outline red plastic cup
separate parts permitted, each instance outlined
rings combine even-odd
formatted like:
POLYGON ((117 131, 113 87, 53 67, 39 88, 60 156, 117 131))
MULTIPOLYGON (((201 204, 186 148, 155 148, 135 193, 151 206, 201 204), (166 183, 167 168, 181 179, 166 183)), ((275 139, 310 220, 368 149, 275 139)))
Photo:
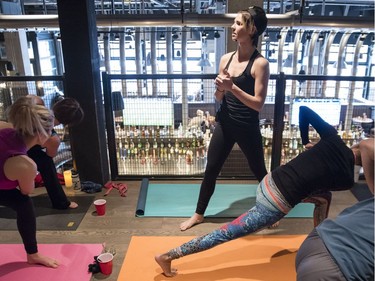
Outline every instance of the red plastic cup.
POLYGON ((112 273, 113 263, 113 254, 109 253, 102 253, 104 254, 100 254, 97 259, 99 263, 99 265, 101 272, 105 275, 109 275, 112 273))
POLYGON ((95 208, 96 206, 96 211, 98 216, 103 216, 105 214, 106 208, 106 200, 104 199, 99 199, 97 200, 94 201, 95 208))

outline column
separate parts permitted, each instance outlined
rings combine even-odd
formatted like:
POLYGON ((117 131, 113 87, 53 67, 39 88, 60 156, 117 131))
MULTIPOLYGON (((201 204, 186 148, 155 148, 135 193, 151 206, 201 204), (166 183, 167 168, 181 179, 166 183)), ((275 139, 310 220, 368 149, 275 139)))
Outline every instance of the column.
POLYGON ((109 168, 107 150, 103 101, 100 80, 100 58, 98 48, 96 18, 94 3, 92 0, 57 0, 60 30, 63 50, 66 82, 64 87, 66 96, 75 98, 79 101, 85 113, 85 117, 82 123, 70 129, 71 139, 72 151, 81 179, 85 181, 90 180, 98 183, 105 184, 109 179, 109 168))

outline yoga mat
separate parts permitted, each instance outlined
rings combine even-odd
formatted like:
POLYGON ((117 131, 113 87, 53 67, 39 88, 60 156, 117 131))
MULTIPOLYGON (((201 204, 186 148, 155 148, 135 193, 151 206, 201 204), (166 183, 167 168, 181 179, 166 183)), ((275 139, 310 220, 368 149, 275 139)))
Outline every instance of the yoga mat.
POLYGON ((370 191, 367 184, 365 183, 355 183, 353 187, 351 189, 352 194, 355 196, 358 201, 362 201, 372 197, 374 196, 370 191))
POLYGON ((102 244, 39 244, 38 247, 40 253, 60 261, 60 265, 57 269, 50 268, 40 265, 31 265, 26 262, 26 255, 22 244, 1 244, 0 267, 0 280, 19 281, 74 281, 90 281, 92 274, 88 272, 88 264, 93 263, 94 257, 101 253, 102 249, 102 244))
POLYGON ((145 178, 143 179, 142 179, 140 191, 137 204, 136 213, 137 216, 143 216, 144 214, 145 207, 146 203, 147 194, 149 182, 149 180, 145 178))
MULTIPOLYGON (((172 267, 178 269, 178 275, 172 278, 175 281, 216 281, 220 280, 241 281, 245 280, 280 281, 287 281, 296 280, 295 267, 295 260, 296 252, 307 235, 251 235, 246 237, 237 239, 218 246, 212 249, 195 254, 186 256, 176 260, 172 261, 172 267)), ((154 255, 163 253, 188 241, 194 237, 181 236, 143 237, 133 236, 129 246, 117 280, 117 281, 130 280, 151 280, 158 281, 171 279, 164 276, 161 269, 154 259, 154 255)))
MULTIPOLYGON (((195 211, 197 201, 199 193, 200 184, 147 184, 143 182, 141 188, 141 192, 138 201, 144 203, 136 208, 136 216, 153 217, 190 217, 195 211)), ((255 205, 255 200, 257 184, 217 184, 215 191, 206 210, 205 217, 210 217, 233 218, 237 217, 245 212, 255 205)), ((293 218, 309 218, 313 217, 314 204, 310 203, 300 203, 292 209, 286 217, 293 218)))
MULTIPOLYGON (((32 197, 36 213, 37 226, 37 230, 76 230, 96 196, 90 195, 86 195, 71 197, 69 197, 69 200, 76 202, 79 206, 75 209, 58 210, 51 207, 50 201, 47 195, 44 194, 32 197)), ((17 230, 16 219, 16 212, 9 208, 1 206, 0 209, 0 230, 17 230)))

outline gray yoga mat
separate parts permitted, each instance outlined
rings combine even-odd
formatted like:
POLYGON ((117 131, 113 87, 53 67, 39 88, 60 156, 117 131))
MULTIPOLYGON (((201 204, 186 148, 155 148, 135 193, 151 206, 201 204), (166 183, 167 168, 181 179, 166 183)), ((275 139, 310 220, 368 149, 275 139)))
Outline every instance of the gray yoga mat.
MULTIPOLYGON (((75 209, 58 210, 51 207, 50 201, 47 195, 44 194, 32 197, 34 204, 36 214, 37 230, 76 230, 87 212, 91 204, 93 203, 95 196, 91 195, 82 195, 73 197, 69 197, 69 200, 76 202, 79 206, 75 209)), ((0 206, 0 230, 17 230, 16 219, 16 213, 12 209, 0 206)))

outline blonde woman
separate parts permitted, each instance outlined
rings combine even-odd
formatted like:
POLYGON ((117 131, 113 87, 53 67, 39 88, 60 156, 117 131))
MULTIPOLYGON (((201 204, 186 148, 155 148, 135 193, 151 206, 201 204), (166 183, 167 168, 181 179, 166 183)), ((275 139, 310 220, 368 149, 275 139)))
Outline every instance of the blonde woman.
POLYGON ((42 145, 49 137, 53 128, 54 122, 54 117, 51 111, 44 107, 36 104, 34 100, 27 97, 21 97, 11 106, 8 112, 8 121, 14 126, 11 129, 6 123, 0 125, 0 205, 12 208, 17 214, 17 226, 23 242, 27 255, 27 262, 30 264, 40 264, 45 266, 54 268, 58 267, 59 262, 52 258, 44 256, 38 252, 36 236, 36 221, 34 207, 31 198, 28 196, 34 191, 34 180, 37 173, 37 167, 34 161, 27 156, 27 150, 37 144, 42 145))

